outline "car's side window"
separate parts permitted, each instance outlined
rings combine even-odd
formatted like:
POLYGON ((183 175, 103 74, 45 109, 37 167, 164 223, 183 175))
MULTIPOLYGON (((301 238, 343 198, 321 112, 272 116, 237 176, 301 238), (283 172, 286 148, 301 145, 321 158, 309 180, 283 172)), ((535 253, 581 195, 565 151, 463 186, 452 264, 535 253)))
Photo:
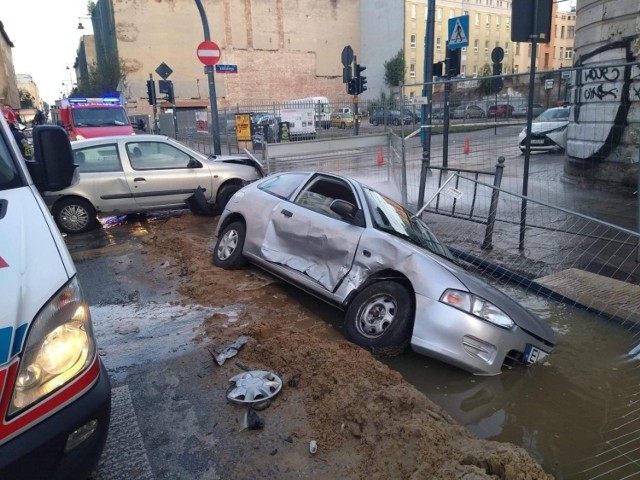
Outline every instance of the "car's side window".
POLYGON ((191 156, 175 147, 164 143, 156 142, 130 142, 126 144, 126 149, 132 168, 136 170, 182 169, 190 167, 191 156))
POLYGON ((355 196, 350 186, 340 179, 324 177, 313 177, 309 182, 297 196, 294 203, 319 213, 338 219, 343 220, 341 216, 330 209, 331 205, 334 200, 339 199, 346 201, 357 207, 358 205, 355 196))
POLYGON ((78 165, 78 170, 80 173, 101 172, 113 172, 122 171, 122 165, 118 153, 116 144, 110 144, 106 145, 102 144, 95 146, 81 149, 73 151, 74 163, 78 165))
POLYGON ((258 186, 259 189, 283 199, 288 199, 295 190, 308 175, 301 173, 287 173, 285 174, 277 175, 270 177, 258 186))

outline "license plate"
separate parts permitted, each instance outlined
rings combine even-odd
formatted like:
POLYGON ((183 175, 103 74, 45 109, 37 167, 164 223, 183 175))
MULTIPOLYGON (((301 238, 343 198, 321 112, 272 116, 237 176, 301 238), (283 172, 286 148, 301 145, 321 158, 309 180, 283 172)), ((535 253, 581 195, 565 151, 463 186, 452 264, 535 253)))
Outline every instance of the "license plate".
POLYGON ((530 140, 531 144, 544 144, 545 142, 545 140, 543 139, 532 139, 530 140))
POLYGON ((547 353, 533 346, 534 345, 527 344, 524 354, 524 362, 527 364, 532 364, 541 362, 549 355, 547 353))

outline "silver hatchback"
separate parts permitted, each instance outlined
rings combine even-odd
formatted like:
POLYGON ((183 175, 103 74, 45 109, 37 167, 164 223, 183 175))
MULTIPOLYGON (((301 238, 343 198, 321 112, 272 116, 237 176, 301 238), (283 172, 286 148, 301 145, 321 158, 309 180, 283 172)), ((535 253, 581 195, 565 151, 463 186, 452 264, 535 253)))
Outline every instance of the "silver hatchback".
POLYGON ((126 135, 71 142, 75 161, 78 166, 78 181, 66 189, 54 192, 45 192, 44 197, 60 230, 66 233, 86 232, 97 225, 96 214, 125 214, 188 207, 197 214, 218 214, 234 193, 247 184, 264 176, 263 168, 257 160, 244 156, 207 156, 188 148, 169 137, 157 135, 126 135))

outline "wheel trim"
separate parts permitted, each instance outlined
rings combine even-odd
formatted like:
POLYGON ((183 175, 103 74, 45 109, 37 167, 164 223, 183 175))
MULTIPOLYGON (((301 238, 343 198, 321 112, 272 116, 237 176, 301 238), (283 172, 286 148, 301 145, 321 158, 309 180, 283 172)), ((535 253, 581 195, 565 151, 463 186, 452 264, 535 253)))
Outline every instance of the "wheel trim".
POLYGON ((389 295, 378 295, 369 299, 359 310, 356 320, 356 328, 361 335, 367 338, 373 339, 381 337, 393 323, 397 312, 397 304, 394 298, 389 295))
POLYGON ((223 236, 218 244, 217 253, 220 260, 227 260, 233 254, 236 249, 238 245, 239 239, 238 232, 235 230, 228 230, 223 236))
POLYGON ((59 220, 62 226, 66 229, 72 231, 79 231, 86 227, 89 224, 90 220, 88 211, 84 208, 78 205, 67 205, 60 211, 59 220))

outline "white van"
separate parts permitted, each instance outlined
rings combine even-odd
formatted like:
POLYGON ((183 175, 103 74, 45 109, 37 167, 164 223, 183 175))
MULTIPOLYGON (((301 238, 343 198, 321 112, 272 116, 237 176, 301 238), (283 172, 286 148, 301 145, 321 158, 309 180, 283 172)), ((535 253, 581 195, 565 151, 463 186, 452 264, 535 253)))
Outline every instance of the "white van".
POLYGON ((25 162, 4 118, 0 118, 0 469, 0 479, 86 479, 95 467, 105 444, 110 418, 110 382, 97 352, 88 305, 80 286, 74 265, 63 240, 39 192, 45 190, 58 190, 71 184, 75 167, 68 138, 62 127, 47 125, 34 128, 34 162, 25 162))
POLYGON ((315 96, 313 97, 309 97, 292 100, 288 102, 288 108, 312 108, 315 113, 315 126, 318 128, 328 129, 331 125, 331 121, 332 109, 327 97, 319 96, 315 96))

